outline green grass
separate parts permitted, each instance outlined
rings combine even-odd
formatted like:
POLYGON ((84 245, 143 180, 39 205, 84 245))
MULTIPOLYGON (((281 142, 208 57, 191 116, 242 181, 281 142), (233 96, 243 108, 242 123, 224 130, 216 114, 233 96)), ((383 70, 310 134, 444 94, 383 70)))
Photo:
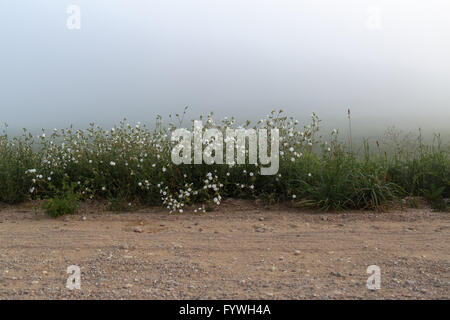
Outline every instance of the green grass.
POLYGON ((75 187, 73 183, 68 187, 64 182, 62 190, 56 190, 54 195, 45 200, 42 206, 46 214, 50 216, 55 218, 67 214, 74 214, 79 206, 79 195, 74 191, 75 187))
MULTIPOLYGON (((336 131, 321 136, 318 116, 313 115, 311 123, 302 127, 291 117, 286 117, 280 112, 272 112, 268 117, 253 125, 249 121, 241 124, 244 128, 279 128, 282 139, 279 173, 273 176, 259 176, 259 167, 252 165, 174 165, 169 157, 172 147, 170 140, 171 129, 181 126, 181 117, 177 116, 170 124, 164 126, 159 116, 154 130, 142 125, 130 125, 123 121, 113 129, 106 130, 93 124, 85 130, 65 129, 35 136, 25 131, 22 136, 12 138, 5 134, 0 137, 0 202, 16 203, 32 199, 47 199, 45 211, 54 216, 75 211, 78 199, 104 199, 109 201, 112 208, 123 210, 130 203, 139 203, 147 205, 164 205, 172 212, 182 212, 185 206, 193 205, 201 210, 217 205, 226 197, 249 199, 259 198, 269 202, 288 201, 297 206, 305 206, 323 210, 367 209, 382 209, 389 206, 392 202, 408 196, 425 197, 435 209, 444 211, 448 209, 446 199, 450 197, 450 170, 449 147, 443 145, 439 136, 431 144, 423 144, 420 133, 417 138, 402 139, 399 135, 390 131, 383 141, 349 148, 346 137, 340 137, 336 131), (70 193, 65 185, 67 180, 71 185, 70 193)), ((238 126, 233 118, 215 122, 210 114, 204 120, 205 126, 224 128, 238 126)))

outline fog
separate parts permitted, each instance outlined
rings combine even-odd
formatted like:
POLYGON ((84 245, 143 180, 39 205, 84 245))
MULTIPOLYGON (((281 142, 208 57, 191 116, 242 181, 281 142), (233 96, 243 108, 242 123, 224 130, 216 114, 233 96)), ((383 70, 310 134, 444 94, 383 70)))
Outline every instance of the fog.
POLYGON ((356 132, 363 135, 383 130, 391 124, 408 131, 421 127, 427 132, 438 131, 449 132, 450 102, 450 2, 443 0, 398 0, 392 1, 336 0, 148 0, 74 0, 70 2, 55 0, 16 0, 0 2, 0 121, 8 123, 10 130, 62 127, 71 123, 82 127, 93 121, 107 127, 125 118, 152 124, 156 115, 180 112, 189 105, 188 118, 197 118, 199 114, 213 111, 219 116, 235 115, 241 119, 259 119, 273 109, 281 109, 305 122, 312 111, 316 112, 328 126, 342 126, 346 119, 346 110, 350 107, 356 132), (67 7, 72 4, 80 7, 80 29, 69 29, 67 7))

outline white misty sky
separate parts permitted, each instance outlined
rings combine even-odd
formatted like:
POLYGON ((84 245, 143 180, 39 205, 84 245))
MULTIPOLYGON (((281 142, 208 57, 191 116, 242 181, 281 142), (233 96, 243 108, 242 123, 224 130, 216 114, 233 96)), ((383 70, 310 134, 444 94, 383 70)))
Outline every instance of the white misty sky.
POLYGON ((327 123, 344 121, 346 108, 350 107, 356 123, 367 129, 395 124, 406 127, 427 126, 432 129, 445 129, 450 117, 450 2, 446 0, 308 0, 83 0, 9 0, 0 2, 0 121, 8 123, 11 128, 61 127, 71 123, 83 125, 93 121, 106 125, 116 123, 122 118, 153 123, 155 115, 179 112, 188 104, 190 119, 212 110, 222 116, 258 119, 274 108, 280 108, 302 119, 315 110, 327 123), (81 30, 68 30, 66 7, 72 3, 81 8, 81 30))

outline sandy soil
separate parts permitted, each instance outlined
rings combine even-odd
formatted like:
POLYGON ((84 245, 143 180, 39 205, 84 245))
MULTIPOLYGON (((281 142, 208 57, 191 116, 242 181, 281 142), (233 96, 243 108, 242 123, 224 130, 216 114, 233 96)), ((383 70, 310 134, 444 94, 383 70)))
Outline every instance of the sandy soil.
POLYGON ((170 215, 163 209, 153 208, 118 214, 107 212, 93 206, 86 206, 77 214, 56 219, 48 218, 42 212, 35 213, 31 203, 19 206, 0 208, 0 299, 191 299, 450 299, 450 215, 423 209, 394 210, 386 213, 369 212, 319 213, 303 211, 282 207, 264 208, 245 201, 231 201, 222 205, 217 211, 199 215, 189 212, 178 215, 170 215), (381 269, 381 290, 368 290, 366 286, 368 265, 378 265, 381 269), (81 290, 66 289, 67 271, 68 265, 78 265, 81 269, 81 290))

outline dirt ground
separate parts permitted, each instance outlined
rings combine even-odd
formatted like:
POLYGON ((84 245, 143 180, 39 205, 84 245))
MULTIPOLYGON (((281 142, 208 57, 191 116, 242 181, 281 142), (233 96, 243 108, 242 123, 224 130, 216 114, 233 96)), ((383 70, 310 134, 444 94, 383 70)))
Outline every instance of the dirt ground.
POLYGON ((217 211, 199 215, 189 211, 179 215, 169 215, 164 209, 152 208, 117 214, 87 205, 76 215, 53 219, 33 210, 33 204, 0 208, 0 299, 450 299, 450 215, 423 209, 394 210, 386 213, 369 212, 321 213, 283 207, 265 208, 247 201, 225 201, 217 211), (81 290, 66 289, 67 269, 71 264, 81 267, 81 290), (368 265, 378 265, 381 270, 381 289, 369 290, 366 286, 368 265))

